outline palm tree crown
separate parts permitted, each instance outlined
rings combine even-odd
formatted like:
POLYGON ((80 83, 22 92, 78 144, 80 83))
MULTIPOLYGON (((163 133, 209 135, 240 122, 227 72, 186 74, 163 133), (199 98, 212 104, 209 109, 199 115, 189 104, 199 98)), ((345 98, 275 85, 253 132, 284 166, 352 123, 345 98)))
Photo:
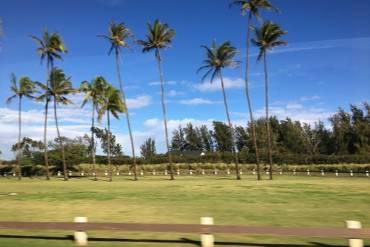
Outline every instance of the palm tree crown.
POLYGON ((119 119, 119 114, 125 112, 125 106, 123 103, 120 92, 119 90, 110 85, 109 84, 103 94, 103 96, 100 101, 100 107, 98 111, 98 118, 100 122, 102 118, 106 112, 108 112, 112 114, 115 118, 119 119))
POLYGON ((18 83, 14 73, 12 73, 11 76, 11 90, 14 94, 6 100, 9 105, 13 99, 17 97, 21 97, 34 98, 33 94, 37 91, 35 85, 32 80, 28 77, 21 77, 18 83))
POLYGON ((243 15, 248 12, 250 11, 251 14, 255 16, 259 19, 261 18, 259 11, 260 9, 264 9, 272 11, 279 12, 278 8, 274 7, 269 1, 270 0, 233 0, 231 3, 231 5, 236 5, 240 7, 241 12, 243 15))
POLYGON ((48 66, 53 66, 54 59, 58 59, 62 60, 62 58, 61 54, 63 53, 67 53, 67 50, 62 39, 60 35, 56 32, 50 34, 46 29, 43 34, 42 38, 38 38, 38 37, 32 35, 30 36, 39 46, 37 49, 38 54, 40 55, 41 61, 42 62, 46 57, 48 66))
POLYGON ((114 50, 117 55, 119 53, 121 48, 129 48, 127 40, 132 36, 130 29, 128 29, 124 23, 117 23, 113 21, 112 21, 109 26, 108 35, 99 35, 99 37, 102 37, 108 40, 111 44, 111 46, 108 52, 109 56, 111 54, 113 50, 114 50))
POLYGON ((254 27, 256 39, 252 39, 253 44, 255 44, 258 48, 259 46, 259 53, 257 59, 258 60, 260 60, 266 52, 267 50, 271 50, 275 47, 284 45, 288 45, 286 41, 280 40, 281 36, 282 36, 288 33, 279 26, 271 21, 267 21, 263 23, 263 25, 259 28, 255 28, 254 27))
POLYGON ((146 36, 146 40, 139 40, 138 43, 143 46, 143 52, 149 52, 153 50, 154 49, 155 50, 155 54, 157 58, 160 58, 159 49, 165 48, 170 46, 172 42, 172 40, 175 35, 175 30, 170 28, 167 24, 163 24, 157 19, 152 26, 149 22, 147 25, 148 29, 148 33, 146 36))
POLYGON ((77 92, 72 86, 72 82, 70 81, 70 77, 67 77, 61 69, 56 68, 51 71, 50 78, 50 85, 48 86, 44 84, 38 82, 37 84, 42 90, 43 88, 44 93, 38 97, 38 100, 45 100, 45 99, 50 101, 52 97, 56 102, 56 103, 65 105, 72 104, 72 103, 67 97, 67 95, 72 94, 77 92))
POLYGON ((102 98, 102 94, 106 89, 108 86, 108 84, 103 76, 98 76, 89 83, 90 82, 84 81, 82 82, 79 90, 86 94, 85 95, 82 104, 82 108, 87 102, 91 101, 93 104, 97 105, 101 99, 102 98))
POLYGON ((240 63, 233 59, 237 53, 237 49, 231 45, 230 41, 227 41, 218 46, 214 40, 211 47, 205 45, 201 46, 206 49, 206 58, 203 62, 203 66, 198 69, 198 73, 203 70, 208 70, 202 78, 203 81, 211 74, 211 83, 215 79, 219 77, 221 72, 221 69, 227 67, 235 67, 240 63))

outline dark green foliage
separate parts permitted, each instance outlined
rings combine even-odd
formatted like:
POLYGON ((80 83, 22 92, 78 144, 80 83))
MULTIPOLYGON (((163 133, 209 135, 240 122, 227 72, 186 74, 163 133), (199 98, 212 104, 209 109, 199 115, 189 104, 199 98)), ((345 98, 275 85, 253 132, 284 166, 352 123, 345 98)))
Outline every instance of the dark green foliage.
POLYGON ((233 147, 232 132, 229 126, 222 122, 214 121, 213 124, 214 131, 212 133, 216 146, 216 150, 220 152, 231 152, 233 147))
POLYGON ((151 138, 147 138, 144 143, 140 146, 141 155, 144 159, 149 161, 156 155, 156 151, 155 140, 151 138))
POLYGON ((110 149, 112 156, 117 156, 115 157, 122 155, 122 147, 118 142, 117 144, 116 136, 114 135, 106 129, 101 129, 96 127, 92 129, 94 133, 99 140, 101 145, 101 147, 104 153, 107 154, 108 150, 108 132, 110 135, 110 149))

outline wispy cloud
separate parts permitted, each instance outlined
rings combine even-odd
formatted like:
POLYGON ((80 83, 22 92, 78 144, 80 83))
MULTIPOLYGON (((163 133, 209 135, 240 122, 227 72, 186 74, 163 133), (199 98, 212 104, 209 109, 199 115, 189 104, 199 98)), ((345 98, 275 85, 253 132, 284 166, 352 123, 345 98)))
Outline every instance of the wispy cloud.
MULTIPOLYGON (((206 81, 199 84, 195 84, 193 87, 195 88, 195 90, 203 92, 208 92, 217 91, 222 89, 221 84, 219 80, 216 80, 211 83, 210 81, 206 81)), ((225 89, 229 89, 242 88, 244 87, 244 80, 241 78, 232 79, 232 78, 225 77, 224 79, 224 83, 225 89)))
POLYGON ((193 106, 200 105, 209 105, 223 103, 219 101, 213 101, 208 99, 200 98, 193 98, 191 99, 180 100, 179 103, 185 105, 189 105, 193 106))
POLYGON ((150 105, 151 103, 151 96, 147 95, 141 95, 134 98, 128 98, 126 101, 127 105, 129 109, 137 109, 145 107, 150 105))

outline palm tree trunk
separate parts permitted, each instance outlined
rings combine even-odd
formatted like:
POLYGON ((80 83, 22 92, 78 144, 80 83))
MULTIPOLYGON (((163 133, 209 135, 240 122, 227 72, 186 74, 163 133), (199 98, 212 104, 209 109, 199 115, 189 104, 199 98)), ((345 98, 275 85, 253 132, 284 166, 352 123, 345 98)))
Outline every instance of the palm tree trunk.
POLYGON ((111 143, 110 135, 111 131, 110 133, 110 114, 108 110, 107 115, 108 132, 107 141, 107 155, 109 170, 109 181, 112 182, 112 169, 111 158, 110 141, 111 143))
POLYGON ((133 138, 130 121, 129 112, 128 108, 126 104, 126 99, 123 87, 123 82, 121 77, 119 61, 119 55, 117 51, 116 53, 116 62, 117 74, 120 86, 120 89, 122 97, 123 102, 126 109, 125 113, 126 117, 129 134, 131 146, 131 150, 133 159, 134 173, 134 179, 135 181, 138 180, 137 175, 137 166, 136 161, 135 148, 133 138))
POLYGON ((57 132, 58 137, 61 150, 63 166, 64 180, 67 181, 68 179, 67 168, 65 158, 65 152, 64 148, 63 141, 60 134, 58 121, 57 112, 56 101, 54 97, 54 113, 55 121, 57 132))
POLYGON ((21 119, 22 101, 22 96, 20 96, 19 99, 19 109, 18 126, 19 124, 18 142, 17 146, 18 150, 18 165, 17 170, 18 180, 21 180, 21 161, 22 157, 21 142, 21 119))
POLYGON ((174 171, 173 167, 172 158, 170 150, 169 139, 168 135, 167 118, 167 114, 165 102, 164 82, 164 79, 161 64, 161 59, 159 49, 157 49, 156 54, 157 54, 156 57, 158 66, 158 70, 160 75, 161 95, 161 103, 162 107, 164 124, 165 132, 165 138, 168 156, 169 161, 170 173, 170 179, 173 180, 174 180, 174 171))
POLYGON ((268 79, 267 68, 267 64, 266 51, 264 54, 264 63, 265 83, 265 96, 266 124, 267 137, 268 151, 269 171, 269 179, 271 180, 273 179, 272 172, 272 160, 271 141, 270 123, 269 116, 269 94, 268 79))
POLYGON ((47 134, 47 129, 48 111, 49 99, 46 99, 45 110, 44 115, 45 113, 44 120, 44 158, 46 173, 46 180, 50 180, 50 175, 48 161, 48 151, 47 134))
POLYGON ((252 140, 255 151, 256 162, 257 174, 257 180, 261 180, 260 166, 259 161, 259 155, 256 137, 255 125, 253 115, 252 106, 249 87, 249 66, 250 46, 250 26, 251 22, 252 14, 250 11, 249 13, 247 25, 246 48, 246 64, 245 85, 245 90, 248 106, 249 111, 250 123, 252 134, 252 140))
MULTIPOLYGON (((46 99, 45 111, 44 130, 44 160, 46 172, 46 180, 50 180, 50 174, 48 162, 48 156, 47 137, 47 129, 48 111, 48 107, 49 101, 50 100, 46 99)), ((50 65, 51 63, 49 59, 47 61, 47 69, 46 84, 49 89, 50 70, 50 65)))
POLYGON ((91 150, 93 166, 94 180, 97 181, 96 169, 96 165, 95 148, 94 130, 95 124, 95 103, 93 103, 92 115, 92 119, 91 136, 91 150))
POLYGON ((223 77, 221 72, 220 71, 220 75, 222 90, 223 94, 224 104, 228 122, 229 127, 231 132, 232 144, 232 152, 234 157, 234 161, 236 168, 236 179, 239 180, 241 179, 239 170, 239 166, 238 155, 235 149, 234 138, 234 132, 232 124, 230 118, 227 100, 226 94, 224 86, 224 82, 223 77))

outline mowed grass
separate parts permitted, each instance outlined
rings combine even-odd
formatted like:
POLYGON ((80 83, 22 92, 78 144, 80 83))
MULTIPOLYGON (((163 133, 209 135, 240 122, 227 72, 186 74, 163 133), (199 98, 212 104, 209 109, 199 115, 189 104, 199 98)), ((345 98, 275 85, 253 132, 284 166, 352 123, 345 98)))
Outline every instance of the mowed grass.
MULTIPOLYGON (((83 178, 73 178, 67 182, 55 178, 48 182, 42 178, 26 179, 21 180, 0 178, 0 221, 72 221, 75 216, 86 216, 90 222, 127 222, 150 223, 199 223, 201 216, 213 216, 216 224, 237 224, 253 226, 318 226, 343 227, 345 220, 360 220, 364 227, 370 227, 370 179, 365 177, 361 178, 341 177, 330 178, 299 176, 275 176, 274 180, 257 181, 251 176, 244 176, 241 181, 234 180, 232 176, 226 177, 209 177, 191 176, 177 177, 174 182, 163 176, 141 177, 139 181, 133 181, 125 177, 116 178, 110 183, 103 178, 98 182, 83 178), (10 197, 9 193, 18 193, 10 197)), ((93 239, 88 245, 93 246, 199 246, 199 236, 177 233, 139 233, 117 232, 88 232, 93 239)), ((345 239, 332 239, 234 235, 215 235, 219 245, 250 246, 344 246, 348 243, 345 239)), ((69 236, 73 232, 59 231, 38 231, 0 230, 0 246, 74 246, 69 236)))

